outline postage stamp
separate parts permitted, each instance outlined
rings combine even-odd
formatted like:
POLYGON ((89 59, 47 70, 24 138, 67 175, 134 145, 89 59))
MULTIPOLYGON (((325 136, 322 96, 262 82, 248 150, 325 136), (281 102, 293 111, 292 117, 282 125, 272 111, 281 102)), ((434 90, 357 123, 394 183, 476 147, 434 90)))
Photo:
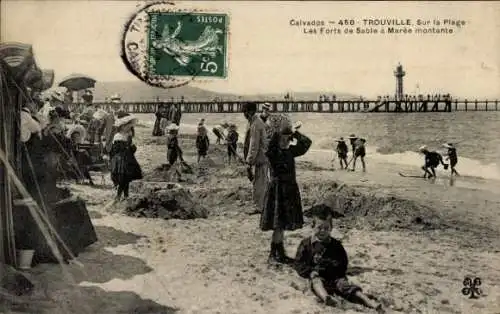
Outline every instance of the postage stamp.
POLYGON ((123 33, 122 44, 122 59, 129 70, 142 80, 151 85, 167 88, 171 88, 188 84, 191 80, 223 79, 227 78, 228 68, 228 34, 229 18, 227 14, 216 12, 208 12, 190 9, 182 9, 169 2, 161 2, 147 5, 134 14, 128 22, 123 33))

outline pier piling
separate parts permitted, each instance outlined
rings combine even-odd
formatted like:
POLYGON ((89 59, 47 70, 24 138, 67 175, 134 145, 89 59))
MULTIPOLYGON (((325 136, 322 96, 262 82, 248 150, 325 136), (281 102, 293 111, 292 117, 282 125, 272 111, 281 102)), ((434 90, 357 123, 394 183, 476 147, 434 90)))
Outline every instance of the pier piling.
MULTIPOLYGON (((457 99, 451 100, 440 99, 404 100, 382 100, 344 100, 322 101, 295 101, 291 100, 283 101, 266 101, 272 104, 273 112, 305 112, 328 113, 362 113, 373 112, 377 113, 390 112, 407 113, 432 112, 477 111, 498 111, 498 100, 473 100, 473 108, 469 107, 470 102, 466 99, 462 100, 457 99), (490 105, 494 102, 494 106, 490 105)), ((183 113, 231 113, 242 112, 244 103, 256 103, 260 111, 264 102, 250 101, 245 102, 239 101, 195 102, 186 101, 182 102, 153 102, 146 102, 100 103, 98 101, 95 105, 100 105, 104 110, 115 111, 121 110, 131 113, 155 113, 161 105, 179 105, 183 113)), ((70 109, 82 108, 86 105, 78 103, 69 104, 70 109)))

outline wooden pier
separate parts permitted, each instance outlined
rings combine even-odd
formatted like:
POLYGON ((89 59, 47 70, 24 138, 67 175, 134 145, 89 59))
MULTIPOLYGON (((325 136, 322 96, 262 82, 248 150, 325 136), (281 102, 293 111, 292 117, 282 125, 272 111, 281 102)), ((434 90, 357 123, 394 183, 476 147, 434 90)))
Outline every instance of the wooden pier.
MULTIPOLYGON (((315 101, 268 101, 272 106, 274 112, 305 112, 328 113, 380 113, 384 112, 401 113, 440 112, 471 111, 498 111, 499 100, 442 100, 396 101, 392 100, 386 101, 375 100, 315 101)), ((121 110, 132 113, 155 113, 160 105, 165 105, 169 106, 174 105, 179 105, 183 113, 233 113, 242 112, 244 103, 257 103, 260 111, 265 102, 249 101, 244 101, 192 102, 186 101, 184 102, 133 102, 111 103, 93 103, 99 105, 105 110, 112 110, 116 111, 121 110)), ((69 109, 74 109, 85 106, 83 104, 71 104, 69 109)))

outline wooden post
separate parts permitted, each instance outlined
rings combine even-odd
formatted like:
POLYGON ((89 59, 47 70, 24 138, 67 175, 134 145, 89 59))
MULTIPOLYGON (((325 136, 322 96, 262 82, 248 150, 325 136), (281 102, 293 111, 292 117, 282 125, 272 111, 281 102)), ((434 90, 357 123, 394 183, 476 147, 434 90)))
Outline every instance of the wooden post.
POLYGON ((455 111, 458 111, 458 101, 459 100, 455 99, 455 111))
POLYGON ((474 103, 474 107, 475 109, 473 110, 477 111, 477 107, 478 103, 477 98, 474 103))
POLYGON ((488 100, 486 100, 485 103, 485 111, 488 111, 488 100))
POLYGON ((498 100, 495 100, 495 111, 498 111, 498 100))
MULTIPOLYGON (((0 127, 2 135, 0 137, 0 149, 17 173, 20 174, 20 150, 21 146, 19 141, 20 135, 20 130, 19 125, 22 100, 22 91, 26 92, 23 85, 16 80, 5 62, 0 59, 0 85, 1 89, 0 108, 0 127)), ((12 211, 13 199, 13 192, 11 184, 10 174, 0 160, 0 259, 0 263, 16 266, 16 253, 14 235, 14 228, 12 211)))
POLYGON ((465 111, 468 111, 468 102, 466 98, 464 102, 465 107, 465 111))

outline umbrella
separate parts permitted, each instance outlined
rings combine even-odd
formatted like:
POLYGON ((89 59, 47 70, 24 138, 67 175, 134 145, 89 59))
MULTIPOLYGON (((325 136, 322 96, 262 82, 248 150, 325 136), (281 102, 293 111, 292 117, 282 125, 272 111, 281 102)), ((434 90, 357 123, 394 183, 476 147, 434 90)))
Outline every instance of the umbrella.
POLYGON ((62 80, 59 84, 59 86, 66 87, 68 90, 73 91, 77 91, 86 89, 90 88, 94 88, 96 80, 88 76, 81 74, 72 74, 62 80))

